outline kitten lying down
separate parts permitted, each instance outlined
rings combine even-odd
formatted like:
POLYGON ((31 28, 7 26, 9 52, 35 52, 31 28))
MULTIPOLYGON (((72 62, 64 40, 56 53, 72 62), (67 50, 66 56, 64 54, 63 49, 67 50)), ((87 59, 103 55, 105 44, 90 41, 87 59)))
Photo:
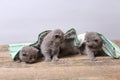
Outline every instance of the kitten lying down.
POLYGON ((17 55, 15 61, 20 62, 25 62, 31 64, 31 63, 35 63, 37 61, 39 50, 36 48, 32 46, 26 46, 24 47, 23 47, 17 55))

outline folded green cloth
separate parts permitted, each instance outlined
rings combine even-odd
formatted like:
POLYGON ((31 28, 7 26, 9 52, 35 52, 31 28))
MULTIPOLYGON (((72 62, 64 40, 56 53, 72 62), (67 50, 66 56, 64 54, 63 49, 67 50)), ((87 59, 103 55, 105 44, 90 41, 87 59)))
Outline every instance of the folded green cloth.
POLYGON ((74 44, 75 46, 80 47, 81 44, 80 43, 78 39, 77 33, 75 29, 73 28, 71 28, 71 29, 67 31, 64 35, 64 37, 70 39, 68 38, 73 38, 74 40, 74 44))
POLYGON ((84 33, 77 36, 77 37, 79 41, 79 45, 77 45, 78 47, 82 46, 82 45, 85 41, 85 37, 86 33, 84 33))
MULTIPOLYGON (((13 44, 9 44, 9 51, 11 56, 14 61, 15 57, 24 46, 33 46, 39 48, 40 48, 40 46, 45 36, 50 32, 51 32, 51 30, 47 30, 42 32, 38 35, 38 40, 36 42, 32 43, 27 43, 13 44)), ((120 56, 120 48, 114 43, 104 36, 102 34, 98 33, 103 40, 104 43, 103 44, 102 48, 104 52, 108 55, 113 58, 119 58, 120 56)), ((70 39, 68 38, 73 38, 74 40, 74 45, 78 47, 80 47, 85 41, 85 37, 86 33, 85 33, 78 35, 77 34, 75 29, 73 28, 71 28, 71 29, 67 31, 64 35, 64 37, 70 39)))
MULTIPOLYGON (((9 51, 11 56, 14 61, 16 56, 18 54, 21 49, 25 46, 33 46, 37 48, 38 48, 40 51, 39 47, 40 49, 40 46, 45 36, 50 32, 51 32, 51 30, 47 30, 42 32, 38 35, 38 40, 36 42, 32 43, 25 43, 13 44, 9 44, 9 51)), ((67 31, 64 35, 65 36, 68 38, 73 38, 75 40, 75 44, 78 45, 79 45, 78 42, 79 44, 78 40, 79 41, 77 38, 77 36, 76 32, 74 28, 71 28, 71 29, 67 31)))
POLYGON ((9 44, 9 47, 8 48, 11 56, 13 60, 14 60, 14 59, 17 54, 24 46, 27 46, 33 43, 20 43, 18 44, 9 44))
POLYGON ((101 37, 102 38, 104 43, 103 44, 102 48, 104 52, 108 55, 113 58, 120 58, 120 47, 111 41, 107 38, 101 34, 98 33, 101 37))
POLYGON ((17 54, 18 54, 21 49, 25 46, 33 46, 39 49, 41 42, 42 44, 43 38, 52 30, 48 30, 41 32, 38 36, 38 40, 36 42, 32 43, 25 43, 13 44, 9 44, 9 48, 8 48, 11 56, 14 61, 17 54))

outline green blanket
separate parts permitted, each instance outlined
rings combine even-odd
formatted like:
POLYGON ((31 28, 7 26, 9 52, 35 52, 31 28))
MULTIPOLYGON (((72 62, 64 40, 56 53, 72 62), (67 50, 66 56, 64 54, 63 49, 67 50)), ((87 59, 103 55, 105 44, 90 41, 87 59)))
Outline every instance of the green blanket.
MULTIPOLYGON (((33 46, 37 48, 38 48, 40 51, 39 47, 40 49, 40 46, 45 36, 50 32, 51 32, 51 30, 47 30, 42 32, 38 35, 38 40, 36 42, 32 43, 27 43, 13 44, 9 44, 9 48, 10 54, 13 60, 15 60, 16 55, 18 54, 21 49, 25 46, 33 46)), ((71 28, 71 29, 67 31, 64 35, 65 37, 70 38, 74 38, 75 42, 75 45, 79 45, 79 41, 78 41, 76 32, 74 28, 71 28)))
MULTIPOLYGON (((13 60, 15 59, 15 57, 24 46, 32 46, 40 48, 40 46, 42 42, 44 37, 50 32, 51 32, 51 30, 47 30, 42 32, 38 35, 38 40, 36 42, 32 43, 27 43, 13 44, 9 44, 9 48, 10 54, 13 60)), ((104 43, 103 44, 102 48, 104 52, 108 55, 113 58, 119 58, 120 56, 120 48, 114 43, 104 36, 102 34, 98 33, 101 38, 102 38, 104 43)), ((71 29, 67 31, 64 35, 64 37, 69 38, 74 38, 74 45, 78 47, 80 47, 85 41, 85 33, 83 34, 77 35, 76 30, 73 28, 71 28, 71 29)))
POLYGON ((39 49, 41 42, 42 44, 43 38, 52 30, 48 30, 41 32, 38 36, 38 40, 36 42, 32 43, 25 43, 13 44, 9 44, 9 51, 11 56, 14 61, 17 54, 18 54, 21 49, 25 46, 33 46, 39 49))
POLYGON ((120 58, 120 50, 119 46, 114 43, 107 38, 101 34, 98 33, 101 37, 102 38, 104 43, 103 44, 102 48, 106 54, 113 58, 120 58))
POLYGON ((78 37, 75 29, 73 28, 71 28, 71 29, 67 31, 64 35, 65 39, 66 37, 69 38, 73 38, 74 40, 74 46, 80 47, 80 44, 81 46, 79 39, 78 41, 78 37))
POLYGON ((11 56, 13 60, 14 60, 14 59, 17 54, 24 46, 27 46, 33 43, 20 43, 18 44, 9 44, 9 48, 8 48, 11 56))

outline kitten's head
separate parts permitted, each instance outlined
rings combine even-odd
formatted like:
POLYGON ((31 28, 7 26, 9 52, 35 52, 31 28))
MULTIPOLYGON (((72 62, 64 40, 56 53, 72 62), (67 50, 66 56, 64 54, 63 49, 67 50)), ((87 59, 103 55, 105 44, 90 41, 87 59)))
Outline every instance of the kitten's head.
POLYGON ((64 35, 63 31, 59 29, 55 29, 54 31, 53 29, 53 38, 56 43, 58 42, 59 44, 59 42, 62 43, 64 39, 64 35))
POLYGON ((39 50, 31 46, 26 46, 22 48, 19 54, 19 57, 21 61, 28 63, 32 63, 36 62, 38 53, 39 50))
POLYGON ((99 35, 95 32, 87 32, 85 37, 86 43, 87 46, 91 49, 100 49, 102 47, 103 41, 99 35))

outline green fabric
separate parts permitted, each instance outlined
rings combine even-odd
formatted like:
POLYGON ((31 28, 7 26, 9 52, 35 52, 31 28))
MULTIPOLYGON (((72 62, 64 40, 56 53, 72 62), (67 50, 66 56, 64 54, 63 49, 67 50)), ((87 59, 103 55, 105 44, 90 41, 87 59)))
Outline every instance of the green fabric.
MULTIPOLYGON (((14 60, 15 57, 24 46, 36 46, 37 47, 38 46, 39 47, 42 42, 44 37, 50 32, 51 32, 51 30, 47 30, 42 32, 38 35, 38 40, 36 42, 32 43, 27 43, 13 44, 9 44, 9 51, 12 58, 14 60)), ((102 39, 103 39, 104 43, 102 47, 102 48, 106 54, 113 58, 119 58, 120 56, 120 48, 114 43, 101 34, 98 33, 102 39)), ((75 29, 73 28, 71 28, 71 29, 67 31, 64 35, 65 36, 67 36, 69 38, 74 38, 74 45, 78 47, 80 47, 85 41, 85 35, 86 33, 78 35, 77 34, 75 29)))
POLYGON ((103 39, 104 43, 102 48, 106 54, 113 58, 120 58, 120 50, 119 46, 118 46, 107 38, 101 34, 98 33, 101 37, 103 39))
MULTIPOLYGON (((51 30, 47 30, 42 32, 38 35, 38 40, 36 42, 32 43, 27 43, 13 44, 9 44, 9 51, 11 56, 14 61, 15 57, 24 46, 31 46, 40 47, 40 45, 42 42, 44 37, 50 32, 51 32, 51 30)), ((71 28, 71 29, 67 31, 64 35, 65 36, 71 37, 75 39, 74 40, 75 45, 79 45, 79 40, 78 40, 76 32, 74 28, 71 28)))
POLYGON ((47 30, 42 32, 38 35, 38 40, 32 44, 29 45, 32 46, 39 46, 40 43, 41 45, 41 41, 42 42, 44 37, 50 32, 51 32, 51 30, 47 30))
MULTIPOLYGON (((44 37, 50 32, 51 32, 51 30, 47 30, 42 32, 38 35, 38 40, 36 42, 32 43, 27 43, 13 44, 9 44, 9 51, 12 58, 14 60, 16 56, 19 52, 24 46, 34 46, 38 48, 38 46, 39 48, 41 43, 42 43, 44 37)), ((64 35, 68 36, 69 37, 73 37, 75 40, 75 44, 78 45, 78 44, 79 39, 78 41, 77 36, 76 32, 74 28, 71 28, 71 29, 67 31, 64 35)))
POLYGON ((82 45, 85 41, 85 37, 86 33, 85 33, 78 35, 79 45, 77 45, 78 47, 82 46, 82 45))
POLYGON ((9 48, 8 48, 11 56, 13 60, 14 60, 14 59, 16 55, 24 46, 27 46, 33 43, 21 43, 19 44, 9 44, 9 48))
POLYGON ((66 32, 64 36, 68 36, 70 38, 74 38, 74 45, 78 47, 80 47, 80 42, 79 42, 77 34, 75 29, 73 28, 72 28, 66 32))
POLYGON ((39 47, 39 43, 41 43, 43 39, 43 37, 47 35, 51 30, 47 30, 42 32, 38 35, 38 40, 36 42, 32 43, 25 43, 13 44, 9 44, 9 51, 12 58, 14 60, 16 56, 19 52, 24 46, 34 46, 39 47))

